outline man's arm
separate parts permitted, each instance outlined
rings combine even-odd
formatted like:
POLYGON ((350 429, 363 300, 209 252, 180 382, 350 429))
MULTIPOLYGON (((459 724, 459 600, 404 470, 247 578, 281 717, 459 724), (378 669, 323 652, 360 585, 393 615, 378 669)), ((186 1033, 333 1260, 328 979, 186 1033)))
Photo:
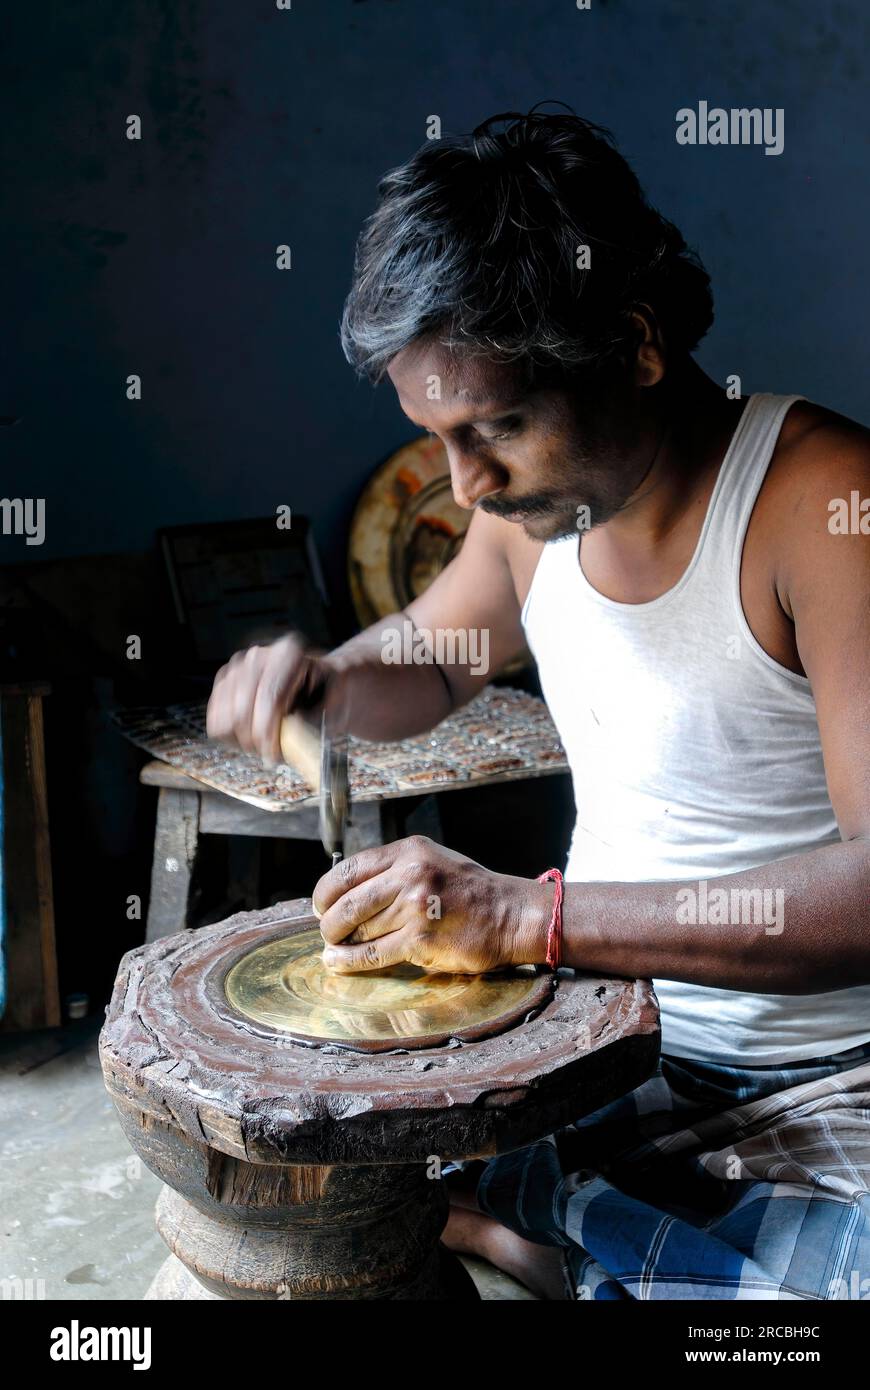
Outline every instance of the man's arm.
POLYGON ((310 653, 295 636, 237 654, 218 673, 208 708, 207 725, 210 737, 231 741, 274 762, 280 759, 279 727, 283 714, 304 706, 313 692, 325 689, 327 706, 336 726, 367 740, 395 740, 433 728, 455 708, 467 702, 523 645, 520 612, 506 550, 509 523, 476 511, 460 552, 421 597, 410 603, 406 612, 393 614, 374 624, 329 654, 310 653), (446 654, 471 657, 441 664, 419 660, 422 649, 433 650, 425 635, 440 630, 459 634, 461 640, 446 654), (415 630, 410 644, 402 631, 411 621, 415 630), (410 651, 418 653, 418 661, 400 659, 410 651))
MULTIPOLYGON (((799 654, 815 696, 830 795, 844 841, 749 871, 717 878, 708 886, 729 891, 783 893, 782 931, 772 913, 768 920, 721 927, 680 922, 680 889, 698 890, 698 883, 566 883, 563 908, 563 957, 567 965, 604 974, 661 978, 759 993, 808 994, 870 982, 870 535, 830 533, 828 504, 834 497, 870 499, 870 454, 865 433, 833 427, 810 436, 805 455, 785 471, 785 486, 776 499, 776 556, 771 581, 784 611, 793 618, 799 654)), ((440 845, 414 838, 356 854, 320 880, 314 895, 327 945, 326 962, 337 971, 375 969, 407 959, 428 969, 482 971, 508 964, 544 963, 554 886, 491 872, 440 845), (426 908, 436 897, 441 917, 430 922, 426 908)))

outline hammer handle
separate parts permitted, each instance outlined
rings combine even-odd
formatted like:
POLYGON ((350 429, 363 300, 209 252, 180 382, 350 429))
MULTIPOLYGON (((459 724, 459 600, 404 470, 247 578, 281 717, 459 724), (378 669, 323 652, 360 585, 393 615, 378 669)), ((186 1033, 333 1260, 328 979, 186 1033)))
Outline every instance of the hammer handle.
POLYGON ((280 728, 280 743, 282 756, 285 762, 292 766, 317 793, 320 789, 321 743, 318 732, 299 714, 292 713, 283 717, 280 728))

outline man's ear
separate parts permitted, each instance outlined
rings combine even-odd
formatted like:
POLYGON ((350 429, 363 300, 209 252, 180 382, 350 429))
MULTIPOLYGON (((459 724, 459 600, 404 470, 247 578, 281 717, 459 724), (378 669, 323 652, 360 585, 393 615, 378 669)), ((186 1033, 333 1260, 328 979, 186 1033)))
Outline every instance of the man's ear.
POLYGON ((629 314, 637 335, 636 340, 634 372, 635 385, 639 387, 649 387, 657 385, 665 375, 667 360, 665 345, 656 318, 650 306, 639 303, 629 314))

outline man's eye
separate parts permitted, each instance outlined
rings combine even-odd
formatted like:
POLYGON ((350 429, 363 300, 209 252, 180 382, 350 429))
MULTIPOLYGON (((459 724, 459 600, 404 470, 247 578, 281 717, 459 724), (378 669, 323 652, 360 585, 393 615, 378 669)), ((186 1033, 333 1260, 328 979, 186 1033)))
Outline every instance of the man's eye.
POLYGON ((499 432, 490 434, 482 434, 481 437, 487 442, 496 442, 509 438, 517 432, 517 424, 512 424, 499 432))

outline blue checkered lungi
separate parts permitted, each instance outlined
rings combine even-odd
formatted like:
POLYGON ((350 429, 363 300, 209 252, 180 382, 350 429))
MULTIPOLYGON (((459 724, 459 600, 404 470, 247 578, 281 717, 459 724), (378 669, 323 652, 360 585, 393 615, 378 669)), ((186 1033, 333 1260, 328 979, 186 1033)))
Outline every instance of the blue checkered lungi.
POLYGON ((654 1075, 634 1091, 542 1141, 486 1163, 476 1194, 481 1210, 532 1242, 563 1247, 569 1297, 579 1299, 810 1300, 870 1297, 870 1042, 847 1052, 780 1067, 739 1068, 663 1055, 654 1075))

